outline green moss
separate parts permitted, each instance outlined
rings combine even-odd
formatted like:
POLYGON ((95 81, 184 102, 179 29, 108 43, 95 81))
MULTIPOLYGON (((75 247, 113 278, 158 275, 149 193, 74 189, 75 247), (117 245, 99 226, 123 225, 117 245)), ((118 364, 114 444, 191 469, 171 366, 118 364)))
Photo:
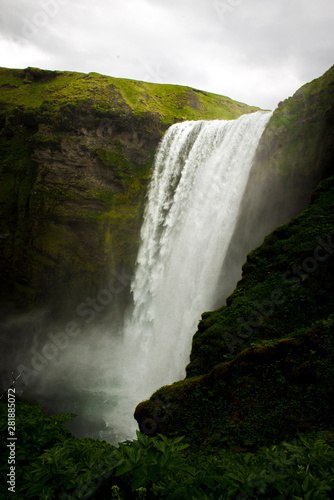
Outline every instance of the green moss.
POLYGON ((198 373, 200 359, 201 370, 208 371, 222 355, 226 354, 226 344, 223 337, 231 333, 235 343, 240 339, 240 345, 236 344, 233 348, 238 352, 246 345, 250 336, 252 341, 274 337, 294 336, 290 325, 307 326, 317 319, 330 314, 334 297, 330 282, 325 279, 332 273, 333 265, 330 257, 323 262, 315 260, 320 240, 326 242, 329 235, 334 234, 334 216, 331 208, 334 204, 334 182, 332 178, 323 182, 313 194, 313 202, 309 209, 289 223, 279 227, 265 239, 263 244, 248 255, 247 261, 243 267, 243 276, 235 291, 227 300, 228 305, 212 313, 200 322, 198 332, 194 335, 193 351, 188 369, 189 374, 198 373), (193 372, 192 367, 193 359, 197 367, 193 372))
POLYGON ((11 257, 11 267, 2 265, 2 270, 5 275, 17 274, 17 279, 11 280, 3 279, 1 295, 7 298, 11 289, 16 296, 22 290, 27 298, 28 303, 33 302, 35 295, 26 281, 22 279, 22 274, 21 262, 26 262, 26 249, 29 244, 30 234, 32 227, 32 222, 29 218, 29 207, 37 174, 37 166, 31 157, 31 152, 27 142, 28 135, 23 127, 19 134, 11 139, 3 141, 0 150, 0 211, 2 215, 0 222, 0 232, 6 237, 2 242, 1 248, 4 261, 11 257))
MULTIPOLYGON (((274 440, 291 439, 299 432, 304 432, 326 428, 331 422, 331 413, 333 409, 333 389, 330 381, 334 374, 333 339, 333 316, 316 324, 303 342, 292 343, 289 339, 273 343, 268 347, 255 348, 242 352, 238 358, 215 368, 210 374, 194 379, 190 379, 175 385, 160 390, 150 399, 168 397, 175 410, 166 424, 159 424, 158 432, 162 431, 168 435, 186 435, 192 444, 192 448, 213 452, 226 447, 232 448, 239 447, 255 449, 259 446, 267 445, 274 440), (327 356, 323 354, 326 345, 327 356)), ((149 403, 141 403, 142 418, 152 415, 152 408, 149 403)))
POLYGON ((294 437, 297 433, 315 430, 330 425, 334 401, 332 380, 334 373, 334 321, 333 312, 334 294, 332 285, 334 269, 333 259, 334 251, 334 177, 324 180, 313 193, 311 206, 290 222, 279 227, 264 239, 264 243, 250 253, 243 268, 243 275, 234 292, 227 300, 227 305, 217 310, 205 313, 193 338, 192 351, 185 380, 161 389, 151 397, 150 402, 140 404, 136 412, 137 420, 151 418, 150 405, 156 397, 168 397, 177 408, 167 423, 158 424, 158 430, 167 434, 188 435, 194 447, 215 450, 222 446, 258 446, 277 440, 294 437))
POLYGON ((296 178, 299 174, 302 178, 313 173, 321 163, 326 161, 326 156, 330 158, 330 145, 333 141, 333 132, 329 126, 334 103, 333 96, 334 66, 321 77, 303 86, 291 97, 277 106, 263 136, 263 149, 259 158, 263 158, 263 168, 277 171, 281 174, 286 175, 293 173, 296 178), (323 143, 328 143, 328 148, 323 148, 323 143))

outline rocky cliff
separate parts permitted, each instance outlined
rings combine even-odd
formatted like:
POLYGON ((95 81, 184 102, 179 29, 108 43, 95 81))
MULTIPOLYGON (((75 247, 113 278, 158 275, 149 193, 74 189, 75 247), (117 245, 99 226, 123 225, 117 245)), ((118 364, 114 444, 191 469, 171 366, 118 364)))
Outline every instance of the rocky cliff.
POLYGON ((228 98, 180 86, 152 84, 91 74, 45 71, 34 68, 22 70, 0 69, 0 233, 1 301, 7 310, 10 305, 22 309, 48 303, 55 308, 70 308, 84 298, 97 293, 114 272, 127 275, 132 273, 138 246, 143 204, 155 151, 163 133, 171 123, 188 119, 231 119, 258 109, 233 101, 228 98))
MULTIPOLYGON (((261 242, 264 235, 305 209, 299 216, 272 232, 261 245, 249 254, 236 290, 217 311, 204 313, 194 338, 186 379, 161 390, 136 408, 136 417, 142 429, 150 431, 148 423, 153 424, 156 432, 187 435, 196 448, 212 448, 224 446, 250 448, 318 428, 328 428, 331 424, 333 393, 333 293, 331 284, 333 279, 334 203, 333 164, 334 114, 334 71, 332 67, 324 76, 303 87, 291 98, 279 104, 262 139, 245 195, 240 218, 231 245, 227 267, 221 271, 224 283, 230 263, 244 263, 245 254, 261 242), (321 179, 322 183, 313 195, 308 209, 309 193, 321 179), (165 405, 164 416, 160 415, 163 400, 165 405)), ((97 293, 115 272, 128 277, 132 272, 137 249, 144 201, 155 151, 162 135, 170 124, 187 119, 233 118, 256 109, 228 99, 189 88, 116 79, 99 75, 43 71, 29 67, 25 70, 0 69, 0 156, 1 166, 0 205, 0 259, 3 285, 0 297, 6 311, 10 304, 21 309, 47 303, 60 310, 97 293)), ((233 287, 237 278, 230 274, 233 287)))
POLYGON ((149 400, 138 405, 135 416, 143 431, 150 434, 154 431, 170 435, 186 435, 196 449, 213 449, 228 446, 238 449, 248 449, 296 437, 298 432, 306 433, 321 429, 330 429, 333 425, 334 397, 333 388, 334 366, 334 319, 333 315, 334 243, 334 178, 332 177, 320 184, 313 195, 311 207, 287 224, 279 227, 265 239, 263 244, 248 255, 242 278, 233 294, 229 297, 226 305, 216 311, 204 313, 194 337, 191 361, 187 368, 187 378, 172 385, 161 388, 149 400))
POLYGON ((232 268, 231 264, 243 258, 242 253, 247 245, 258 244, 265 233, 305 209, 301 214, 277 228, 265 238, 261 246, 250 252, 242 269, 242 278, 224 306, 214 311, 204 313, 193 338, 192 349, 186 379, 160 389, 149 400, 138 405, 134 415, 143 431, 187 436, 194 447, 213 450, 228 446, 238 449, 253 449, 257 446, 295 437, 298 433, 333 427, 334 325, 333 316, 334 190, 334 163, 334 66, 322 77, 301 88, 294 96, 279 105, 262 137, 245 195, 239 221, 232 242, 228 261, 222 275, 232 268), (310 206, 306 207, 310 192, 321 179, 325 179, 313 193, 310 206), (164 417, 160 418, 162 403, 166 406, 164 417))
POLYGON ((226 297, 234 290, 236 282, 240 279, 240 270, 247 253, 260 244, 265 236, 277 226, 286 222, 308 207, 311 192, 321 180, 334 174, 334 65, 321 77, 303 86, 291 97, 279 103, 260 141, 254 163, 242 202, 238 223, 233 235, 221 277, 222 289, 217 306, 223 303, 226 297))

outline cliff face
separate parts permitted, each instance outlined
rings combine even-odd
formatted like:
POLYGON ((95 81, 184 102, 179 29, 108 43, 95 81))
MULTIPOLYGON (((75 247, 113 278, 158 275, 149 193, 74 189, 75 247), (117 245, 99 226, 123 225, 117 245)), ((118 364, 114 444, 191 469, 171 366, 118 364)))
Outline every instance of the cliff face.
POLYGON ((81 299, 97 292, 108 280, 112 271, 128 275, 132 273, 138 246, 143 204, 155 151, 163 133, 171 123, 188 119, 232 119, 242 114, 258 110, 224 97, 184 87, 152 84, 108 77, 102 75, 44 71, 34 68, 23 70, 0 69, 0 259, 2 287, 1 300, 6 306, 10 303, 23 309, 38 304, 52 303, 54 307, 72 306, 81 299))
POLYGON ((321 77, 303 86, 291 97, 280 103, 274 113, 261 139, 244 202, 244 208, 248 207, 246 224, 250 224, 254 215, 251 211, 255 209, 261 214, 261 224, 266 230, 266 234, 273 229, 272 218, 276 226, 291 219, 295 215, 308 206, 310 193, 320 181, 334 173, 334 65, 321 77), (250 203, 256 197, 255 203, 250 203))
MULTIPOLYGON (((29 68, 25 70, 0 70, 0 224, 1 302, 19 305, 21 309, 49 302, 55 307, 69 306, 97 293, 116 271, 127 276, 132 273, 137 250, 145 195, 155 151, 162 135, 170 124, 187 119, 235 118, 244 113, 257 110, 225 98, 184 87, 150 84, 89 74, 50 72, 29 68)), ((159 391, 136 409, 136 417, 144 431, 153 417, 156 430, 168 434, 186 434, 198 447, 251 446, 295 435, 297 431, 329 426, 332 413, 333 345, 332 291, 334 223, 333 218, 334 190, 332 177, 324 182, 313 195, 311 206, 297 218, 274 231, 261 246, 250 253, 243 268, 243 276, 226 305, 214 312, 204 313, 194 338, 186 379, 159 391), (166 401, 168 418, 158 416, 156 399, 166 401)), ((334 114, 334 71, 332 67, 324 76, 303 87, 293 97, 279 104, 262 138, 255 164, 245 193, 240 219, 231 243, 230 258, 222 275, 225 280, 230 262, 243 262, 245 253, 259 244, 265 234, 306 208, 310 192, 321 179, 333 174, 334 114)))
POLYGON ((297 433, 332 427, 334 362, 333 353, 333 315, 334 191, 334 172, 334 66, 322 77, 301 88, 294 96, 279 105, 262 137, 243 201, 240 217, 232 240, 229 254, 222 276, 222 281, 236 263, 244 261, 244 252, 259 244, 264 235, 302 210, 308 208, 288 223, 280 226, 265 238, 262 245, 250 252, 242 269, 242 277, 235 290, 226 300, 226 305, 215 311, 204 313, 193 338, 192 350, 185 380, 162 388, 136 408, 135 416, 142 430, 152 432, 151 425, 156 432, 188 436, 196 448, 213 449, 228 445, 247 448, 294 437, 297 433), (154 418, 163 400, 173 409, 165 419, 154 418), (313 193, 308 209, 309 194, 319 181, 326 178, 313 193))
POLYGON ((216 311, 204 313, 193 340, 193 347, 186 379, 160 389, 147 401, 137 405, 135 416, 142 430, 149 433, 156 432, 171 435, 186 435, 194 447, 210 451, 227 446, 238 449, 254 449, 259 446, 294 438, 298 432, 306 433, 321 429, 331 429, 333 425, 334 395, 333 389, 334 363, 334 318, 333 314, 334 244, 334 177, 323 182, 314 193, 311 206, 288 224, 279 227, 265 239, 263 244, 248 255, 241 280, 225 306, 216 311), (164 415, 159 413, 165 404, 164 415))
POLYGON ((261 243, 264 237, 276 227, 290 220, 308 206, 310 194, 320 181, 334 173, 334 65, 321 77, 303 86, 291 97, 278 105, 260 141, 254 163, 242 202, 238 223, 230 243, 230 247, 221 277, 222 289, 219 305, 232 292, 240 276, 240 270, 246 254, 261 243))
MULTIPOLYGON (((308 206, 311 192, 321 180, 334 173, 334 123, 332 118, 334 107, 334 66, 321 77, 298 90, 293 97, 280 104, 274 113, 260 141, 254 163, 242 203, 239 220, 231 241, 226 263, 222 273, 222 281, 236 282, 239 276, 233 276, 231 270, 236 267, 234 262, 239 261, 241 267, 245 259, 245 254, 260 243, 265 235, 279 225, 289 220, 308 206)), ((209 340, 202 336, 200 341, 195 335, 190 364, 188 368, 189 373, 204 373, 213 367, 212 363, 207 366, 207 360, 198 355, 205 344, 205 352, 211 351, 209 340), (198 372, 199 363, 201 367, 198 372)), ((215 351, 215 359, 220 358, 215 346, 211 349, 215 351)), ((282 249, 282 260, 284 254, 282 249)))

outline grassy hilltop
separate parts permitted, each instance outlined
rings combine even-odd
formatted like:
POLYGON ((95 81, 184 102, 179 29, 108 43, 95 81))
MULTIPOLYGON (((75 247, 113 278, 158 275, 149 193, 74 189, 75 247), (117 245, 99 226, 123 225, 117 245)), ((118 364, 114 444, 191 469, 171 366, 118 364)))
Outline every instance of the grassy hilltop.
POLYGON ((84 289, 86 296, 95 293, 107 279, 111 269, 132 273, 138 247, 143 204, 155 152, 163 133, 172 123, 184 120, 213 119, 231 119, 258 109, 224 97, 181 86, 154 84, 110 77, 93 73, 85 74, 68 72, 46 71, 35 68, 16 70, 1 68, 0 73, 0 263, 3 278, 2 299, 22 309, 49 301, 61 307, 79 302, 84 289))

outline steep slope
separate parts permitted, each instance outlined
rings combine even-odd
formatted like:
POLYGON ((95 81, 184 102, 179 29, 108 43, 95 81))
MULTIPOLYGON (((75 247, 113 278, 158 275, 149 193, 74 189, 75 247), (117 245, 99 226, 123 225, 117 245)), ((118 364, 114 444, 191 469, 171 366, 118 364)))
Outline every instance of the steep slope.
POLYGON ((195 448, 214 449, 224 446, 250 447, 294 437, 298 431, 306 432, 332 426, 334 357, 333 338, 333 282, 334 224, 333 214, 334 202, 334 167, 334 66, 321 77, 300 88, 293 96, 278 105, 261 139, 243 200, 239 218, 221 274, 221 304, 239 277, 238 268, 244 262, 246 253, 259 244, 268 232, 273 231, 258 248, 250 252, 244 265, 242 277, 233 293, 226 300, 226 305, 215 311, 204 313, 193 338, 192 350, 185 380, 160 389, 149 400, 138 405, 134 414, 142 430, 148 433, 159 432, 187 436, 195 448), (307 208, 311 189, 328 176, 313 193, 311 206, 287 224, 279 226, 307 208))
POLYGON ((34 68, 11 70, 2 68, 0 72, 0 233, 1 301, 6 304, 6 311, 10 304, 23 308, 48 302, 60 307, 66 304, 68 308, 101 289, 116 272, 126 276, 132 272, 137 250, 143 203, 154 154, 161 137, 171 123, 188 119, 231 119, 258 109, 233 101, 228 98, 181 86, 153 84, 90 74, 45 71, 34 68))
POLYGON ((265 235, 279 225, 289 221, 308 206, 310 193, 322 179, 334 174, 334 65, 324 75, 300 88, 293 96, 280 103, 274 113, 260 141, 243 200, 238 223, 230 243, 230 247, 221 278, 222 289, 217 306, 234 290, 235 284, 240 277, 240 270, 246 254, 261 243, 265 235))
POLYGON ((194 341, 186 379, 158 390, 150 400, 137 405, 135 417, 144 431, 187 436, 196 448, 213 449, 228 445, 247 448, 295 437, 298 431, 307 432, 333 426, 334 395, 333 383, 334 369, 334 318, 333 314, 334 244, 334 178, 331 177, 320 184, 313 194, 310 207, 290 222, 279 227, 264 240, 263 244, 248 255, 242 278, 233 294, 227 299, 227 305, 213 312, 203 314, 194 341), (164 418, 160 416, 162 403, 165 402, 164 418))

